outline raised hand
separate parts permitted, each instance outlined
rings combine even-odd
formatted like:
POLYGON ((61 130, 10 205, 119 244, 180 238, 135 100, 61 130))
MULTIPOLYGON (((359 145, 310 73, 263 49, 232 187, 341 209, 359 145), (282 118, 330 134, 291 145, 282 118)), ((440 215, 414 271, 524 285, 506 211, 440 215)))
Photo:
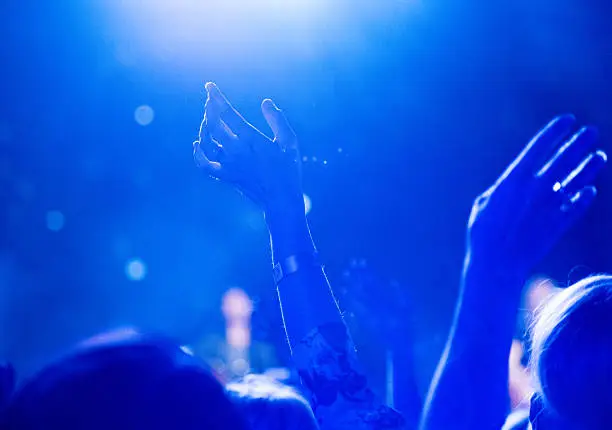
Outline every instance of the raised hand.
POLYGON ((205 85, 208 95, 206 102, 204 118, 201 125, 199 138, 194 144, 194 157, 196 164, 214 178, 230 183, 262 207, 263 211, 290 210, 303 213, 303 195, 301 185, 301 167, 296 135, 283 114, 270 99, 263 100, 261 107, 262 112, 274 135, 272 140, 244 119, 232 106, 215 84, 209 82, 205 85))
POLYGON ((592 183, 606 161, 606 153, 593 149, 597 136, 595 128, 585 127, 566 139, 575 124, 575 118, 569 114, 554 119, 535 136, 521 153, 492 186, 477 198, 473 206, 468 225, 468 246, 459 298, 450 336, 434 377, 424 411, 420 430, 491 428, 501 428, 508 411, 508 360, 522 288, 532 268, 549 250, 569 227, 582 216, 596 195, 596 190, 592 183))
POLYGON ((479 261, 492 270, 511 271, 523 276, 544 256, 560 237, 586 210, 596 195, 596 189, 592 184, 596 176, 605 163, 607 158, 604 152, 593 148, 597 138, 597 131, 591 127, 584 127, 565 140, 576 121, 572 115, 564 115, 554 119, 535 136, 523 151, 492 186, 476 199, 470 216, 468 230, 468 258, 479 261))

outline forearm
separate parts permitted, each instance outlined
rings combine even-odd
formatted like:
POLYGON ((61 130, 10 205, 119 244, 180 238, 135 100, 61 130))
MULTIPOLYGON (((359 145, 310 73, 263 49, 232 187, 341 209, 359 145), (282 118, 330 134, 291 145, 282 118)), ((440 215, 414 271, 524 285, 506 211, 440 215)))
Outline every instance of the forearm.
POLYGON ((306 218, 304 214, 292 214, 290 210, 282 213, 276 211, 266 217, 270 232, 273 263, 275 264, 292 256, 300 256, 304 263, 295 273, 287 274, 277 286, 283 319, 289 344, 292 348, 313 329, 322 325, 333 323, 344 325, 342 317, 332 290, 321 266, 306 262, 316 254, 316 248, 312 239, 306 218))
MULTIPOLYGON (((305 391, 322 430, 361 430, 397 430, 405 428, 402 415, 382 404, 369 388, 365 375, 360 368, 353 343, 323 269, 313 264, 307 264, 298 270, 284 277, 277 286, 284 323, 294 363, 300 375, 305 391)), ((294 255, 309 256, 316 252, 305 219, 299 222, 300 217, 281 217, 268 216, 274 260, 281 260, 294 255)))
POLYGON ((494 276, 485 272, 466 267, 462 287, 450 336, 434 377, 427 400, 421 425, 421 430, 471 430, 475 428, 492 429, 500 429, 509 410, 508 379, 508 358, 514 330, 515 316, 520 298, 518 294, 515 300, 508 300, 508 296, 494 293, 501 288, 520 290, 513 285, 520 281, 512 277, 505 276, 499 272, 494 276), (498 300, 502 295, 505 300, 498 300))
MULTIPOLYGON (((403 340, 400 338, 395 341, 397 346, 393 351, 394 385, 394 407, 402 412, 410 428, 417 428, 423 407, 423 400, 419 391, 414 367, 413 344, 410 339, 403 340)), ((410 329, 404 329, 399 332, 404 333, 410 329)))

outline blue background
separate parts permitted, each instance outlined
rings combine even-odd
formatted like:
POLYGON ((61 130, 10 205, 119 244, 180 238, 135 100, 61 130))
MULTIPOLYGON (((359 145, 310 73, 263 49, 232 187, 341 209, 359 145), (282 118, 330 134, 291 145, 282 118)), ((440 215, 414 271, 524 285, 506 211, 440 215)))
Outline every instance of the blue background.
MULTIPOLYGON (((270 268, 267 233, 260 212, 243 197, 195 169, 190 151, 203 112, 203 84, 214 80, 250 122, 265 129, 258 103, 270 96, 286 112, 299 136, 305 157, 304 186, 312 201, 311 226, 333 285, 342 285, 342 273, 354 259, 363 259, 388 282, 395 280, 412 309, 418 376, 424 388, 439 357, 454 307, 464 247, 465 224, 473 199, 495 179, 537 129, 557 113, 574 112, 581 121, 600 126, 603 149, 610 149, 612 106, 610 8, 605 1, 551 1, 333 0, 85 1, 60 0, 52 2, 4 1, 0 7, 0 356, 13 361, 24 376, 79 339, 118 325, 136 325, 171 333, 189 344, 224 335, 220 296, 230 287, 242 287, 255 299, 258 316, 255 337, 284 351, 270 268), (142 281, 129 280, 124 269, 131 259, 140 259, 148 269, 142 281), (143 104, 153 108, 154 120, 146 127, 135 122, 134 111, 143 104), (47 227, 47 212, 61 211, 64 227, 54 232, 47 227)), ((564 238, 537 270, 563 283, 592 271, 612 270, 609 247, 612 237, 611 172, 599 179, 600 196, 586 218, 564 238)))

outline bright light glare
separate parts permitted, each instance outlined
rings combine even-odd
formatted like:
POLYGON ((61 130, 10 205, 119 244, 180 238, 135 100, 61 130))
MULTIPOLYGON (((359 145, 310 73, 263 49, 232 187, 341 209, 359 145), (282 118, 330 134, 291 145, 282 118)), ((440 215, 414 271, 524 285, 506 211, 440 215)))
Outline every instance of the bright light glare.
POLYGON ((135 0, 116 2, 114 8, 108 8, 110 32, 113 36, 117 60, 124 64, 142 64, 143 57, 163 62, 175 70, 188 64, 207 65, 214 63, 227 65, 253 61, 255 51, 263 52, 271 58, 278 58, 279 54, 298 54, 311 51, 312 45, 320 35, 320 29, 326 26, 323 20, 335 19, 331 6, 335 2, 327 0, 135 0))

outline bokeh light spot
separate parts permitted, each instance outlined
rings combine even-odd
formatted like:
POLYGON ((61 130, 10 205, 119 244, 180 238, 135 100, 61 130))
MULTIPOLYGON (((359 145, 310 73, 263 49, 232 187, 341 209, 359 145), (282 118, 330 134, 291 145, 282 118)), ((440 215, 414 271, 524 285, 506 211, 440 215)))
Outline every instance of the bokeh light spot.
POLYGON ((311 211, 312 205, 312 203, 310 197, 305 194, 303 196, 304 200, 305 212, 307 214, 311 211))
POLYGON ((135 120, 139 125, 144 126, 151 124, 155 116, 154 111, 150 106, 146 105, 142 105, 137 107, 134 113, 135 120))
POLYGON ((133 259, 128 261, 125 268, 126 275, 130 280, 135 281, 141 281, 146 276, 147 270, 146 266, 142 260, 138 259, 133 259))
POLYGON ((227 339, 226 338, 227 342, 231 347, 239 349, 246 349, 250 345, 251 339, 251 333, 249 328, 245 326, 235 325, 237 326, 228 327, 226 335, 227 339))
POLYGON ((231 363, 231 369, 233 373, 237 375, 241 375, 247 373, 250 367, 250 365, 247 360, 243 359, 244 358, 240 358, 235 360, 231 363))
POLYGON ((252 302, 246 293, 242 290, 238 288, 234 288, 227 291, 223 297, 222 310, 225 317, 232 320, 249 318, 253 312, 252 302))
POLYGON ((55 210, 51 211, 48 211, 46 215, 46 223, 47 227, 50 231, 57 232, 61 230, 64 226, 65 222, 65 218, 62 212, 55 210))

